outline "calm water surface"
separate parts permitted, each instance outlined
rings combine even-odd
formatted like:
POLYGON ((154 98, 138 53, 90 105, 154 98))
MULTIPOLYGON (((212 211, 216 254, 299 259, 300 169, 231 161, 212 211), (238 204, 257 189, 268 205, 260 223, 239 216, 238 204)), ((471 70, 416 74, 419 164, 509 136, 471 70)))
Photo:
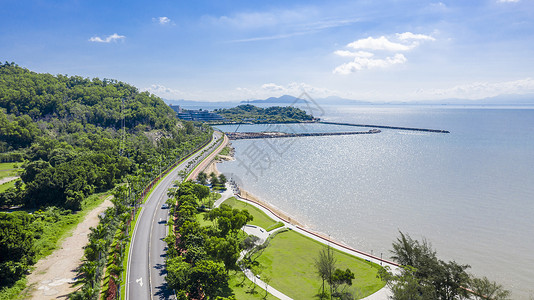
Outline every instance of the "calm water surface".
MULTIPOLYGON (((291 215, 314 230, 322 232, 358 249, 386 257, 390 255, 391 244, 400 230, 418 239, 425 237, 432 243, 441 259, 470 264, 472 273, 498 281, 513 291, 513 299, 528 299, 534 292, 534 109, 441 108, 431 107, 332 107, 326 108, 322 120, 371 124, 427 128, 451 130, 450 134, 429 133, 383 129, 381 134, 233 141, 237 160, 220 164, 219 170, 239 180, 243 188, 291 215)), ((317 124, 305 125, 241 125, 238 131, 258 131, 315 132, 369 130, 363 128, 317 124)), ((224 131, 234 131, 237 126, 219 126, 224 131)))

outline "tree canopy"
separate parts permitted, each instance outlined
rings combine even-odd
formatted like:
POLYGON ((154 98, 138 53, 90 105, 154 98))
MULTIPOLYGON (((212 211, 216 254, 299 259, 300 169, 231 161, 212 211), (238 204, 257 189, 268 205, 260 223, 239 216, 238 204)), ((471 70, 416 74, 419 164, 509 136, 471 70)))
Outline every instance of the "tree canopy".
POLYGON ((227 119, 236 122, 270 123, 288 123, 295 122, 312 121, 314 120, 313 116, 307 114, 304 110, 291 106, 282 107, 278 106, 263 108, 248 104, 240 105, 234 108, 220 109, 215 110, 215 112, 227 119))

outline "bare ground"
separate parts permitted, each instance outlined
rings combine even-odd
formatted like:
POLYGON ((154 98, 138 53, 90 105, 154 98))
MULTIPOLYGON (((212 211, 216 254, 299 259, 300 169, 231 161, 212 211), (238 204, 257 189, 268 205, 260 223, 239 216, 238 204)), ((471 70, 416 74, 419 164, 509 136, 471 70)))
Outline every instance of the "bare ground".
POLYGON ((80 264, 83 257, 83 248, 88 242, 88 235, 90 232, 90 227, 96 227, 99 222, 98 215, 113 205, 110 196, 101 204, 87 214, 84 221, 80 222, 69 237, 65 238, 60 248, 55 251, 50 255, 38 261, 33 272, 27 278, 27 288, 23 291, 24 299, 67 299, 69 294, 75 291, 78 287, 73 287, 76 275, 76 269, 80 264))
POLYGON ((15 176, 11 177, 7 177, 0 179, 0 184, 3 184, 11 181, 20 178, 19 176, 15 176))

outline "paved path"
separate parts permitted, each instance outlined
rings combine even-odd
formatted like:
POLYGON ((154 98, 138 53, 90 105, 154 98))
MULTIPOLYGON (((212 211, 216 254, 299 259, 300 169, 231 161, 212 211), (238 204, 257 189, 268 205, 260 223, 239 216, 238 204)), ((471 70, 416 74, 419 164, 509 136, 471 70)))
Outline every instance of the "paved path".
POLYGON ((162 206, 168 198, 167 191, 178 178, 178 173, 183 170, 189 171, 209 155, 209 151, 204 152, 203 157, 198 158, 196 156, 220 141, 222 134, 219 132, 214 132, 213 139, 209 144, 186 159, 170 172, 154 187, 152 192, 143 205, 135 226, 130 247, 126 280, 126 292, 125 299, 130 300, 163 299, 173 299, 172 291, 167 286, 165 279, 166 273, 165 268, 166 244, 163 240, 166 236, 168 231, 167 222, 169 215, 169 209, 162 206), (189 168, 186 167, 191 160, 194 164, 189 168))
POLYGON ((5 177, 1 179, 0 180, 0 185, 6 183, 17 179, 21 177, 17 176, 14 176, 12 177, 5 177))
POLYGON ((200 162, 196 168, 194 168, 192 172, 187 176, 186 180, 193 179, 195 179, 200 172, 205 169, 218 154, 229 142, 228 136, 224 135, 223 136, 223 141, 208 157, 200 162))

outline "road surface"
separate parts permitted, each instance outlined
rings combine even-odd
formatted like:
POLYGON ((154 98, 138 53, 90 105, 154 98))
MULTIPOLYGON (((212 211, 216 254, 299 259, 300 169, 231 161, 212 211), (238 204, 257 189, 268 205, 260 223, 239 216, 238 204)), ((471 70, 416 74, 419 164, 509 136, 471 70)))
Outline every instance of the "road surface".
POLYGON ((155 186, 149 197, 143 205, 135 226, 130 247, 125 284, 126 291, 125 300, 165 299, 173 299, 172 291, 168 289, 165 280, 166 273, 165 268, 166 243, 162 240, 167 236, 168 229, 166 225, 169 215, 169 209, 164 207, 164 203, 168 199, 167 190, 172 186, 174 181, 178 179, 178 172, 184 170, 189 171, 206 157, 215 147, 205 153, 200 159, 196 159, 194 166, 188 169, 186 167, 189 161, 193 161, 203 150, 221 141, 222 134, 219 132, 214 132, 212 141, 206 146, 185 160, 173 170, 155 186))

